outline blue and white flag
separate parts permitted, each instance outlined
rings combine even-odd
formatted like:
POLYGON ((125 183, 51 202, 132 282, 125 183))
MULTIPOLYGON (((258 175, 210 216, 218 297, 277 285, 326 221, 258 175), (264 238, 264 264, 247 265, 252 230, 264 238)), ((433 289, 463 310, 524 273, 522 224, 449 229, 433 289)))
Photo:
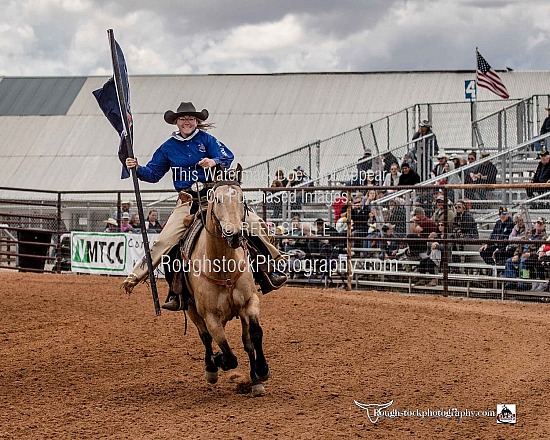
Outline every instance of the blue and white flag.
POLYGON ((122 164, 121 178, 124 179, 130 177, 129 171, 125 165, 125 160, 128 156, 127 151, 126 138, 125 140, 126 132, 124 126, 122 114, 126 114, 129 128, 129 136, 133 141, 133 125, 130 104, 130 94, 128 77, 126 65, 123 53, 117 42, 115 40, 116 52, 121 75, 122 91, 126 104, 125 112, 122 112, 119 103, 114 77, 112 77, 105 83, 103 87, 92 92, 104 114, 120 136, 120 141, 118 153, 119 158, 122 164))

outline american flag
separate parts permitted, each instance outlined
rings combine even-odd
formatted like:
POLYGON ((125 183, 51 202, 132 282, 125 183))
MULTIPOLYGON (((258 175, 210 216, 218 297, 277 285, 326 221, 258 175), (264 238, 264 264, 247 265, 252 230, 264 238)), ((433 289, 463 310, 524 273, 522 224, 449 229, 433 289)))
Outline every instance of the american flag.
POLYGON ((476 49, 477 59, 477 84, 481 87, 485 88, 491 91, 504 99, 508 99, 509 95, 507 89, 498 75, 491 67, 486 60, 482 57, 480 53, 476 49))

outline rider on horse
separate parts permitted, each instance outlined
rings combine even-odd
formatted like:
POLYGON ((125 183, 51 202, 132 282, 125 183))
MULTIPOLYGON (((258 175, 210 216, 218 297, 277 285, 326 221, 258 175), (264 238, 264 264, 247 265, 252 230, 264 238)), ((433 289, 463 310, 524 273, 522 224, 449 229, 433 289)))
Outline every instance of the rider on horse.
MULTIPOLYGON (((156 150, 148 164, 144 166, 138 164, 137 159, 133 158, 126 159, 126 167, 131 168, 135 167, 139 179, 151 183, 157 182, 171 169, 175 189, 180 193, 177 204, 151 249, 151 256, 153 267, 158 266, 164 254, 168 253, 182 238, 188 227, 184 224, 184 220, 190 213, 191 208, 190 203, 191 197, 188 193, 196 182, 209 182, 212 173, 205 173, 205 169, 217 166, 227 169, 235 156, 224 144, 205 131, 213 125, 204 123, 210 114, 204 109, 198 113, 191 102, 182 102, 175 113, 169 109, 164 115, 164 120, 169 124, 175 124, 179 129, 156 150)), ((267 259, 276 262, 283 258, 277 248, 270 243, 265 223, 255 214, 248 210, 245 220, 247 229, 253 232, 256 237, 257 248, 267 259)), ((273 265, 263 265, 259 268, 262 273, 261 289, 264 294, 280 287, 286 282, 286 275, 274 269, 273 265)), ((122 287, 129 293, 141 281, 145 280, 149 274, 145 258, 137 263, 132 272, 122 283, 122 287)), ((170 296, 162 307, 168 310, 179 310, 181 305, 177 296, 170 296)))

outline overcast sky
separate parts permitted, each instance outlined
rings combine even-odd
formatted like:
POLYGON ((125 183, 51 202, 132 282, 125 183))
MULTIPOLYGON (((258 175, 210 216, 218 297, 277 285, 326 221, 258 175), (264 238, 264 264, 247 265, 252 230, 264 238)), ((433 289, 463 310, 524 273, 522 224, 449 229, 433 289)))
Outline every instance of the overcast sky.
POLYGON ((111 27, 124 52, 130 74, 172 74, 329 72, 408 70, 473 70, 475 66, 475 46, 495 69, 534 70, 550 70, 550 24, 550 0, 267 0, 0 0, 0 76, 82 76, 111 74, 109 49, 106 30, 111 27))

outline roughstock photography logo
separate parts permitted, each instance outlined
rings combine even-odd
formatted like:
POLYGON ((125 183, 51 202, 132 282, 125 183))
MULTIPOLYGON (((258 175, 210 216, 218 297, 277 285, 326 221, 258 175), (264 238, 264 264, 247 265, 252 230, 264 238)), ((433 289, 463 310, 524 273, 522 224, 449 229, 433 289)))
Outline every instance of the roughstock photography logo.
POLYGON ((354 400, 354 403, 359 407, 366 410, 367 416, 371 423, 376 424, 380 416, 380 411, 387 408, 393 404, 393 400, 387 403, 383 404, 365 404, 358 402, 354 400), (371 415, 371 410, 372 412, 372 418, 371 415))
POLYGON ((516 404, 497 404, 497 414, 496 418, 498 423, 502 423, 515 424, 516 422, 516 404))

